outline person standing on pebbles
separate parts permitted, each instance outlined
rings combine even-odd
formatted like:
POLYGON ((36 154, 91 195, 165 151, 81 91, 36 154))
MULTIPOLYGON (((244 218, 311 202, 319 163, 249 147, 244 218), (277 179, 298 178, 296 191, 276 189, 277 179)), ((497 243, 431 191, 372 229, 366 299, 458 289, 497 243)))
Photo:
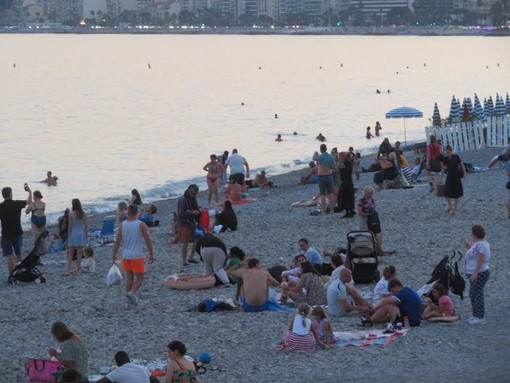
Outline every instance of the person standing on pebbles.
POLYGON ((29 193, 27 200, 12 200, 12 190, 9 186, 2 189, 2 196, 5 200, 0 205, 1 237, 1 244, 3 256, 6 260, 7 268, 10 275, 15 266, 15 261, 13 255, 15 255, 18 262, 22 260, 21 254, 23 230, 21 224, 21 210, 32 203, 32 191, 26 183, 24 185, 24 190, 29 193))
POLYGON ((196 184, 190 184, 187 189, 177 202, 177 222, 178 238, 181 245, 181 256, 182 266, 189 266, 188 262, 195 263, 199 263, 193 257, 196 248, 195 237, 195 228, 200 216, 200 211, 196 197, 198 195, 199 189, 196 184), (191 254, 188 260, 188 255, 187 255, 189 243, 193 243, 191 254))
POLYGON ((131 204, 128 208, 128 218, 119 225, 115 243, 113 249, 112 261, 115 263, 118 259, 117 253, 122 246, 123 268, 126 273, 126 296, 130 304, 138 305, 139 296, 136 294, 144 282, 145 270, 145 257, 143 251, 143 241, 145 241, 149 254, 149 264, 153 264, 154 258, 153 247, 147 225, 137 219, 138 209, 136 205, 131 204))

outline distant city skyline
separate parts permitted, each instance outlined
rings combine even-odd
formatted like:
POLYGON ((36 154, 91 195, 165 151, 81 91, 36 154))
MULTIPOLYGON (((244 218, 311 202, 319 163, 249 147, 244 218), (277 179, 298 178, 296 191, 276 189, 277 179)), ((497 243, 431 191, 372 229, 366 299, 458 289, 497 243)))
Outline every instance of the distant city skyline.
POLYGON ((510 19, 510 0, 0 0, 0 20, 3 25, 45 23, 51 23, 74 26, 81 24, 106 26, 137 25, 176 26, 183 25, 227 26, 276 25, 352 26, 416 25, 480 25, 503 24, 510 19))

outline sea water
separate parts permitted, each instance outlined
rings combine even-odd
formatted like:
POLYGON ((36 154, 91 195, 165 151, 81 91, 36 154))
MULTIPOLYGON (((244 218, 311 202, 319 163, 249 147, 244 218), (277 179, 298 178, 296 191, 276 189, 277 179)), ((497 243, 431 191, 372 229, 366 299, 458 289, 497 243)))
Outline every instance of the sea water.
POLYGON ((205 189, 205 172, 202 168, 212 154, 235 148, 248 160, 253 173, 264 168, 269 176, 304 167, 319 144, 314 138, 320 133, 327 137, 328 146, 346 150, 350 145, 363 153, 375 150, 385 136, 392 141, 424 141, 424 129, 432 115, 434 102, 438 103, 443 118, 448 116, 451 97, 473 97, 475 91, 481 99, 510 91, 510 39, 502 37, 324 36, 139 35, 2 34, 0 38, 0 151, 1 155, 0 186, 12 186, 15 199, 26 198, 22 183, 26 182, 42 191, 51 223, 70 205, 71 198, 80 198, 88 213, 113 210, 118 201, 129 198, 131 188, 138 188, 145 202, 180 195, 189 183, 195 182, 205 189), (410 106, 424 111, 423 119, 385 120, 385 112, 400 106, 410 106), (382 122, 382 136, 369 141, 365 139, 366 126, 374 127, 376 121, 382 122), (36 183, 44 178, 49 169, 60 178, 57 187, 36 183), (282 134, 283 142, 275 142, 276 134, 282 134))

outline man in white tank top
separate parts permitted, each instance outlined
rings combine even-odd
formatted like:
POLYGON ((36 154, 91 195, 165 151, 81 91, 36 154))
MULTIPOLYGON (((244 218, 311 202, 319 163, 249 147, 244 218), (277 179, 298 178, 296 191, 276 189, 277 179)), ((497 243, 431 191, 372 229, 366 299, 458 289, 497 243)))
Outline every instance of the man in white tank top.
POLYGON ((138 301, 137 292, 144 282, 145 268, 145 256, 143 250, 143 243, 144 241, 149 252, 149 263, 152 264, 154 260, 153 248, 147 225, 137 219, 138 209, 136 205, 131 204, 128 208, 128 215, 127 220, 123 221, 119 226, 114 246, 112 259, 114 263, 118 260, 117 254, 120 246, 122 247, 123 267, 126 274, 126 294, 129 304, 138 305, 138 301))

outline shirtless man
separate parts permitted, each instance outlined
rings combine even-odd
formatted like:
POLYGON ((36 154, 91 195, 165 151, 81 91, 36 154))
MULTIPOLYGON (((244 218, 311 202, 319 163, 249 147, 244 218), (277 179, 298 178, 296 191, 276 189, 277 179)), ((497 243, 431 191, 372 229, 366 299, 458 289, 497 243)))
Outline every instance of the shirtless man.
POLYGON ((268 188, 269 186, 268 181, 266 177, 266 173, 263 169, 259 174, 257 174, 253 180, 248 180, 246 181, 246 185, 251 188, 268 188))
POLYGON ((45 183, 49 186, 56 186, 57 184, 58 177, 56 176, 52 176, 52 172, 48 170, 47 174, 47 178, 39 182, 41 183, 45 183))
POLYGON ((310 173, 306 176, 305 177, 301 177, 299 184, 302 185, 314 183, 318 183, 318 172, 319 168, 318 167, 314 161, 310 161, 309 164, 310 169, 310 173))
POLYGON ((236 270, 229 270, 229 274, 239 277, 243 279, 243 284, 241 292, 242 299, 241 300, 242 309, 246 312, 255 312, 267 310, 268 308, 269 285, 274 286, 278 286, 279 284, 269 273, 269 272, 260 268, 260 261, 255 258, 250 258, 247 263, 247 268, 236 270))
POLYGON ((320 154, 316 152, 314 154, 314 158, 313 159, 317 161, 318 165, 319 188, 321 200, 321 214, 326 214, 326 196, 330 195, 329 196, 329 203, 330 211, 331 213, 335 204, 335 198, 333 190, 333 172, 336 168, 335 160, 332 155, 327 152, 327 146, 324 144, 320 144, 320 154))

